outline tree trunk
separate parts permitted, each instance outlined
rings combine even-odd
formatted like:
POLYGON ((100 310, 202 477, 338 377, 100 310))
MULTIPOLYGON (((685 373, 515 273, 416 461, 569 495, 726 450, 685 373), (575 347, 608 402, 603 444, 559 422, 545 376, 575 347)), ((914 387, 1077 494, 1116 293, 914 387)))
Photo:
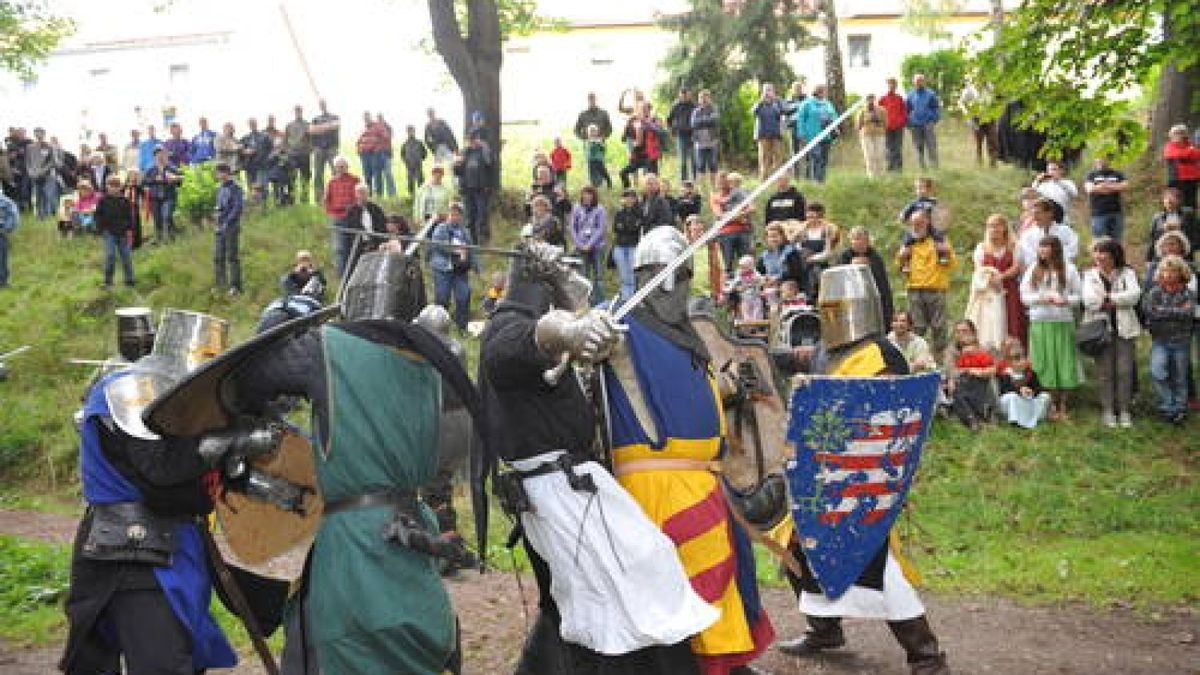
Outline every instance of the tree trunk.
POLYGON ((828 98, 839 112, 844 110, 846 106, 846 94, 842 56, 840 46, 838 24, 834 0, 820 0, 818 7, 826 31, 825 58, 825 69, 828 98))
MULTIPOLYGON (((1156 157, 1167 140, 1170 127, 1176 124, 1186 124, 1190 131, 1194 131, 1200 123, 1200 68, 1194 66, 1181 71, 1172 63, 1165 63, 1160 74, 1157 97, 1153 111, 1149 152, 1156 157)), ((1163 42, 1175 39, 1170 12, 1164 13, 1163 42)))
MULTIPOLYGON (((455 12, 455 0, 428 0, 435 45, 461 92, 464 106, 464 132, 469 129, 472 113, 481 112, 488 130, 486 138, 495 158, 493 184, 499 186, 501 142, 500 72, 502 61, 501 30, 496 0, 466 0, 467 31, 464 35, 455 12)), ((463 145, 468 141, 464 136, 463 145)))

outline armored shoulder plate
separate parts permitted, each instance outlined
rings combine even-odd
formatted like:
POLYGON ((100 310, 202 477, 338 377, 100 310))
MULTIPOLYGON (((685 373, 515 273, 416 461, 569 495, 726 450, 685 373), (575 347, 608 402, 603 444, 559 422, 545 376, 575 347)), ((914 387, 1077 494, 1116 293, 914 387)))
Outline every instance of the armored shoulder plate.
POLYGON ((105 386, 105 396, 111 417, 123 432, 135 438, 146 440, 156 440, 161 437, 148 429, 142 418, 142 414, 149 404, 169 389, 175 383, 175 379, 163 372, 151 369, 134 366, 129 371, 109 381, 105 386))

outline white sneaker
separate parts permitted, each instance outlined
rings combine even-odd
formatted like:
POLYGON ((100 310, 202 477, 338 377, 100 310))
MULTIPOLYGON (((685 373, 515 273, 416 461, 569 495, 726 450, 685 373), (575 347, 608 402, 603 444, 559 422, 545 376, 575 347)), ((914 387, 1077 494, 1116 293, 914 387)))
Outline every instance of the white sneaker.
POLYGON ((1101 421, 1104 426, 1108 428, 1117 428, 1117 418, 1113 414, 1109 412, 1104 412, 1101 417, 1101 421))
POLYGON ((1132 421, 1131 416, 1129 412, 1122 412, 1119 416, 1119 426, 1122 428, 1132 428, 1132 421))

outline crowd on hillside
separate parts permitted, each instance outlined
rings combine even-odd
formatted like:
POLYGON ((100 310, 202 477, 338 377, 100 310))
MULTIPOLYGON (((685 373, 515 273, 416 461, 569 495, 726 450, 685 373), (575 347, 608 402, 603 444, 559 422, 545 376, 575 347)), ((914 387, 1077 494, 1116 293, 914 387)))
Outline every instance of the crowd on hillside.
MULTIPOLYGON (((693 239, 724 217, 718 238, 694 258, 694 291, 729 307, 738 329, 749 335, 778 336, 781 321, 815 302, 823 269, 851 262, 869 265, 884 300, 883 315, 913 369, 944 368, 947 404, 966 425, 975 426, 997 417, 1025 426, 1068 416, 1068 395, 1083 379, 1082 352, 1094 358, 1104 425, 1130 427, 1136 341, 1143 332, 1151 334, 1150 369, 1163 419, 1181 423, 1197 399, 1189 354, 1197 334, 1194 254, 1200 243, 1196 206, 1200 151, 1180 125, 1160 153, 1168 176, 1145 250, 1145 269, 1135 272, 1124 242, 1127 180, 1101 156, 1078 187, 1064 165, 1050 161, 1014 199, 1013 217, 995 213, 979 226, 952 221, 952 206, 938 201, 934 179, 918 178, 911 202, 897 207, 897 220, 907 231, 895 250, 877 250, 867 227, 842 228, 829 218, 825 204, 806 198, 790 174, 778 179, 766 200, 753 204, 740 174, 722 169, 720 114, 709 92, 682 89, 663 120, 640 91, 628 90, 617 106, 627 119, 619 130, 593 94, 574 124, 575 143, 558 138, 532 158, 524 235, 562 246, 581 258, 598 303, 611 268, 622 297, 634 291, 633 250, 642 235, 658 226, 680 227, 693 239), (967 315, 957 322, 947 314, 946 295, 959 259, 955 246, 970 253, 972 271, 967 315), (606 208, 601 190, 613 189, 609 142, 617 132, 628 162, 616 171, 622 186, 618 204, 606 208), (679 190, 659 173, 666 153, 678 156, 679 190), (585 169, 588 185, 572 201, 566 178, 585 169), (1087 197, 1088 223, 1073 222, 1074 201, 1087 197), (902 287, 907 306, 893 308, 893 285, 902 287)), ((189 139, 178 122, 168 121, 168 137, 160 140, 153 126, 131 130, 129 142, 119 148, 103 133, 74 155, 41 129, 10 128, 0 166, 0 286, 8 284, 8 237, 23 212, 56 219, 63 237, 94 233, 105 241, 104 286, 111 286, 118 257, 128 286, 135 285, 131 251, 146 242, 167 243, 178 230, 173 219, 178 190, 188 165, 211 162, 217 166, 214 281, 234 295, 242 291, 238 242, 244 204, 286 204, 316 195, 333 229, 334 270, 339 277, 364 252, 419 233, 443 244, 427 254, 437 303, 454 307, 454 321, 464 331, 471 314, 470 276, 480 266, 466 245, 490 241, 488 214, 499 171, 492 150, 499 134, 476 112, 460 145, 452 128, 431 109, 420 139, 411 124, 399 146, 412 211, 388 213, 376 202, 399 197, 393 170, 396 142, 384 115, 365 113, 355 144, 363 177, 352 174, 350 160, 338 153, 345 127, 321 100, 318 115, 306 120, 301 106, 281 129, 271 114, 261 130, 253 117, 241 137, 230 122, 217 134, 203 117, 189 139), (153 223, 153 240, 142 235, 142 222, 153 223)), ((901 170, 905 128, 922 168, 938 168, 936 126, 943 115, 940 99, 919 74, 903 96, 892 78, 882 96, 869 95, 855 120, 868 174, 901 170)), ((768 83, 751 109, 760 178, 770 177, 789 155, 815 140, 839 116, 820 85, 808 93, 797 83, 785 99, 768 83)), ((811 148, 794 175, 817 184, 825 179, 833 133, 811 148)), ((504 291, 499 276, 486 291, 485 305, 493 305, 504 291)))

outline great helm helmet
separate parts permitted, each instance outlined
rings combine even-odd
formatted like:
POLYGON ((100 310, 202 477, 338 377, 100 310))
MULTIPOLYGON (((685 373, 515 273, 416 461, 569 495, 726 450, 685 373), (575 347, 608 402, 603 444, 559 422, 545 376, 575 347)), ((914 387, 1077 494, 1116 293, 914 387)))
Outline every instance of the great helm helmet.
MULTIPOLYGON (((683 234, 673 227, 667 226, 658 226, 643 235, 635 249, 633 265, 635 271, 650 267, 655 267, 668 264, 678 258, 689 244, 683 234)), ((673 275, 662 282, 662 290, 669 292, 673 289, 675 280, 673 275)), ((692 263, 690 259, 680 267, 690 273, 692 269, 692 263)))
POLYGON ((849 264, 832 267, 822 272, 818 297, 818 306, 820 314, 821 337, 827 348, 834 348, 850 344, 871 336, 882 335, 884 330, 880 297, 869 267, 861 264, 849 264))
POLYGON ((505 297, 505 301, 524 305, 541 314, 552 307, 577 312, 588 309, 593 284, 562 258, 562 248, 541 241, 527 240, 516 245, 517 254, 511 261, 505 297))
POLYGON ((125 361, 133 362, 151 353, 155 339, 155 334, 152 311, 146 307, 123 307, 116 309, 118 352, 125 361))
POLYGON ((185 310, 165 309, 162 315, 153 347, 150 353, 137 361, 127 374, 112 380, 105 386, 105 396, 113 419, 123 431, 134 437, 153 440, 159 437, 146 427, 142 419, 142 412, 150 403, 167 391, 190 372, 227 349, 229 325, 225 320, 207 314, 185 310))
POLYGON ((411 321, 425 305, 425 290, 419 268, 412 259, 402 253, 391 251, 374 251, 361 255, 343 290, 342 304, 344 317, 349 320, 384 319, 411 321))

